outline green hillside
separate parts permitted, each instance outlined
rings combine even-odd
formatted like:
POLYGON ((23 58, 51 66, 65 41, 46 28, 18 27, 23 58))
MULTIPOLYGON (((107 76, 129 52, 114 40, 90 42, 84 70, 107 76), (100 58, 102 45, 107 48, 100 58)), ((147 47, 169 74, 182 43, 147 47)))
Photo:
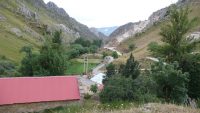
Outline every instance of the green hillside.
POLYGON ((62 35, 64 43, 68 44, 72 41, 73 41, 77 38, 82 37, 87 39, 90 40, 98 38, 91 32, 90 31, 88 27, 78 22, 74 19, 69 16, 63 9, 58 7, 53 3, 52 2, 47 4, 44 3, 43 0, 1 0, 0 3, 0 56, 4 56, 13 61, 18 62, 21 60, 22 56, 23 55, 19 52, 22 47, 26 45, 30 45, 36 50, 39 48, 45 38, 44 33, 48 33, 50 34, 56 30, 61 30, 63 31, 62 35))
MULTIPOLYGON (((136 48, 133 52, 136 59, 140 60, 145 58, 145 57, 150 55, 149 51, 146 49, 148 49, 148 45, 152 42, 156 42, 161 43, 161 36, 159 35, 160 29, 163 25, 164 26, 167 21, 164 21, 160 22, 146 30, 145 32, 139 35, 131 37, 121 43, 120 44, 120 45, 116 48, 122 52, 126 52, 131 44, 135 44, 136 48)), ((200 9, 200 5, 190 4, 189 7, 191 11, 191 14, 190 12, 189 16, 191 19, 195 17, 197 17, 197 22, 196 20, 195 27, 189 32, 193 33, 191 32, 199 31, 200 29, 200 12, 199 14, 200 9)), ((129 57, 126 57, 130 54, 125 54, 115 62, 123 62, 129 57)))

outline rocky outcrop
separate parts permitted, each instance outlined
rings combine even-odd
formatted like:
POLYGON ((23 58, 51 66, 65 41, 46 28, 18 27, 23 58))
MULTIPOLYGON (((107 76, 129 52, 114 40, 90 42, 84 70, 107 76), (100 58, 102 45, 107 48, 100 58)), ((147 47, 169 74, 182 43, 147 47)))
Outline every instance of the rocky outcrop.
POLYGON ((7 19, 2 15, 0 13, 0 21, 5 21, 7 19))
POLYGON ((23 36, 21 30, 17 28, 11 28, 10 31, 18 37, 19 37, 23 36))
POLYGON ((186 39, 190 42, 200 41, 200 31, 198 32, 194 32, 189 35, 188 35, 186 39))
POLYGON ((65 16, 69 18, 69 16, 65 11, 63 8, 59 8, 57 5, 52 2, 48 2, 46 5, 47 9, 51 10, 58 14, 58 15, 65 16))
POLYGON ((110 36, 111 39, 117 39, 115 40, 119 43, 131 36, 135 35, 135 34, 143 32, 149 23, 148 19, 147 21, 142 21, 134 23, 129 23, 122 26, 115 30, 110 36))
POLYGON ((149 20, 141 21, 134 23, 131 22, 119 27, 119 28, 116 29, 109 37, 110 37, 112 41, 109 45, 114 45, 116 46, 121 42, 126 39, 139 33, 141 33, 145 31, 145 30, 149 28, 156 23, 161 21, 165 19, 166 19, 167 15, 168 17, 168 12, 169 8, 168 7, 161 9, 153 13, 148 19, 149 20))

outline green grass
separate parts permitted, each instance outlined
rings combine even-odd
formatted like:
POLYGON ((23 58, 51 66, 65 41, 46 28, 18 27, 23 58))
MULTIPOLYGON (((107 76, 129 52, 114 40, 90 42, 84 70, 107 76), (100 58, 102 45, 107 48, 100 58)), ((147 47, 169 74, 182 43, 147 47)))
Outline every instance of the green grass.
MULTIPOLYGON (((71 60, 73 61, 70 61, 68 66, 67 69, 66 74, 69 75, 76 75, 83 74, 84 70, 84 64, 75 60, 71 60)), ((88 66, 89 69, 87 70, 90 71, 99 64, 97 63, 89 63, 88 66)))

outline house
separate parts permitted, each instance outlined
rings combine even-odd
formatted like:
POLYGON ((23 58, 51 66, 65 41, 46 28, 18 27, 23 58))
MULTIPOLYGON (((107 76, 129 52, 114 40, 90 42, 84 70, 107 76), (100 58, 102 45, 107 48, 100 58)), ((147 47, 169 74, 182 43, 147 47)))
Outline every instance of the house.
MULTIPOLYGON (((2 112, 6 113, 6 108, 11 109, 13 104, 15 107, 17 104, 21 104, 19 106, 22 104, 26 106, 32 103, 34 104, 41 103, 49 103, 53 105, 52 102, 62 102, 60 103, 67 102, 75 102, 80 100, 79 86, 78 82, 77 77, 71 76, 52 76, 50 77, 24 77, 4 78, 0 78, 0 112, 2 112)), ((18 111, 21 112, 33 112, 34 110, 34 109, 30 111, 18 111)), ((38 106, 41 108, 36 110, 36 111, 41 110, 43 109, 40 105, 38 106)), ((50 107, 51 109, 51 105, 46 108, 44 108, 45 110, 46 109, 50 107)), ((37 107, 33 107, 31 108, 35 108, 37 107)))

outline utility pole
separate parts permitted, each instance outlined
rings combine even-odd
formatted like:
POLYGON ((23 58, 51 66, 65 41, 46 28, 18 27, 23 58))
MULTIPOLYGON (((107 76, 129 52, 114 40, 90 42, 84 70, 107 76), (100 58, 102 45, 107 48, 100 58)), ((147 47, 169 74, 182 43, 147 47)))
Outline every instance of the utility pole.
POLYGON ((88 58, 87 54, 85 55, 84 56, 84 69, 83 71, 86 75, 88 72, 88 58))

